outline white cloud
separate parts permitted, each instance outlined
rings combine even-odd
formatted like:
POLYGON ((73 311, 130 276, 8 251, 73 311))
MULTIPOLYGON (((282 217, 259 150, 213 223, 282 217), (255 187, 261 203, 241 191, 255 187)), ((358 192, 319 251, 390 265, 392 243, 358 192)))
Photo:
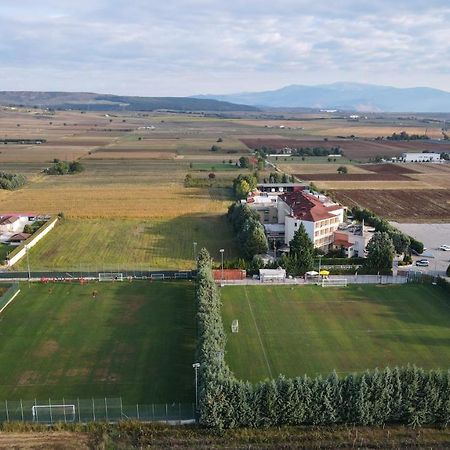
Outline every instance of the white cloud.
POLYGON ((233 0, 226 2, 215 0, 168 0, 164 2, 137 0, 52 0, 30 1, 1 0, 0 17, 3 25, 0 29, 1 89, 91 90, 148 95, 186 95, 202 92, 224 92, 273 88, 289 83, 320 83, 344 80, 402 85, 420 84, 450 89, 448 75, 450 71, 450 9, 446 0, 381 0, 368 4, 352 0, 311 2, 304 0, 281 0, 269 3, 258 0, 233 0))

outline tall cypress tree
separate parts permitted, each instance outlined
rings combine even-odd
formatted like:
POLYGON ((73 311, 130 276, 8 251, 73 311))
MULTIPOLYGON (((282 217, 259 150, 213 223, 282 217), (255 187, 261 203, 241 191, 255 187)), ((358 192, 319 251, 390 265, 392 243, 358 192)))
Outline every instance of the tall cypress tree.
POLYGON ((295 275, 302 275, 313 268, 314 260, 314 245, 307 233, 303 223, 300 223, 300 225, 289 244, 290 250, 289 256, 295 261, 295 275))

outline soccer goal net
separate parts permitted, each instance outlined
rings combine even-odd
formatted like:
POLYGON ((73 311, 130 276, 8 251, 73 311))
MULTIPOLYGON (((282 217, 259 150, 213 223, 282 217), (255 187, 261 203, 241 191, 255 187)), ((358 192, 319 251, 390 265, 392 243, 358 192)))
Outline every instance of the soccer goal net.
POLYGON ((73 422, 76 418, 75 413, 76 415, 75 404, 49 404, 47 405, 32 405, 32 411, 33 421, 40 422, 73 422))
POLYGON ((347 279, 344 278, 340 279, 331 279, 325 278, 320 281, 322 287, 346 287, 347 285, 347 279))
POLYGON ((98 280, 101 281, 123 281, 123 273, 99 273, 98 276, 98 280))
POLYGON ((239 323, 237 319, 233 320, 231 327, 232 333, 238 333, 239 331, 239 323))

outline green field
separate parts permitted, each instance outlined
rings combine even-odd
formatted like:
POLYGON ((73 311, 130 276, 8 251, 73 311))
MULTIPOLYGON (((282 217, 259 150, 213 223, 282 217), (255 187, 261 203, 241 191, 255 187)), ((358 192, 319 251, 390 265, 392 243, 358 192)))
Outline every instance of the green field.
POLYGON ((185 282, 122 282, 113 283, 69 284, 22 284, 20 293, 0 316, 0 400, 64 398, 122 397, 125 402, 192 402, 194 398, 192 364, 195 346, 194 296, 192 284, 185 282), (93 289, 98 291, 97 298, 92 297, 93 289))
MULTIPOLYGON (((30 251, 30 265, 32 270, 51 270, 55 269, 93 271, 136 269, 142 270, 155 269, 190 269, 194 268, 193 253, 193 242, 197 242, 197 250, 205 246, 216 259, 220 258, 219 248, 225 248, 227 259, 238 255, 232 231, 224 216, 195 214, 191 216, 182 216, 170 219, 155 219, 151 220, 131 219, 112 220, 100 219, 69 219, 60 224, 30 251)), ((14 267, 18 270, 26 269, 27 261, 23 259, 14 267)))
POLYGON ((450 303, 447 292, 436 286, 410 285, 394 286, 355 285, 345 288, 324 288, 316 286, 236 286, 222 288, 222 296, 224 325, 228 336, 226 359, 231 369, 238 378, 256 381, 282 374, 289 376, 326 374, 334 370, 340 374, 388 366, 414 364, 427 369, 438 368, 448 369, 450 365, 450 303), (239 333, 231 333, 231 321, 239 319, 239 333))

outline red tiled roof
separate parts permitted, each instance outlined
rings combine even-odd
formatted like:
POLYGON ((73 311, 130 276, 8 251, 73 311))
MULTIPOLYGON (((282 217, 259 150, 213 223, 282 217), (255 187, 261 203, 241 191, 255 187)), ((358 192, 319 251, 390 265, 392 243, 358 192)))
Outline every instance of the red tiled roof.
POLYGON ((10 237, 9 241, 22 241, 28 239, 31 235, 31 234, 21 232, 23 233, 17 233, 10 237))
POLYGON ((10 216, 4 216, 0 218, 0 225, 12 224, 18 220, 19 220, 19 217, 15 216, 14 216, 8 215, 10 216))
POLYGON ((349 248, 353 246, 353 244, 345 240, 335 240, 333 243, 333 245, 341 247, 349 248))
POLYGON ((342 208, 339 205, 325 206, 316 196, 300 191, 298 192, 291 192, 281 195, 280 198, 291 207, 293 215, 297 218, 306 221, 315 222, 326 219, 337 217, 329 212, 342 208))

